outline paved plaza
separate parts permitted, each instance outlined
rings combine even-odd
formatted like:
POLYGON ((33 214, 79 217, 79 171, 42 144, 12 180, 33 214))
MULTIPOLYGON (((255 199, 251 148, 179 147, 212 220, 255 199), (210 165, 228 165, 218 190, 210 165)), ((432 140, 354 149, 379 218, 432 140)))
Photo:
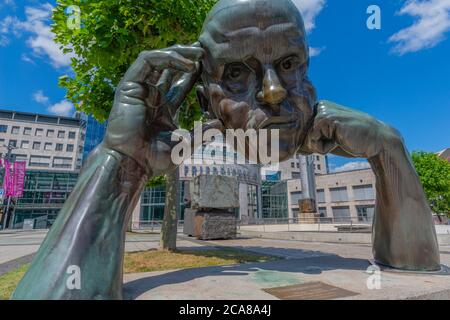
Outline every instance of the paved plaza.
MULTIPOLYGON (((280 257, 277 261, 226 266, 175 270, 125 275, 125 299, 221 299, 246 300, 253 299, 270 300, 279 298, 270 293, 270 289, 315 283, 319 283, 335 287, 354 294, 341 297, 345 299, 450 299, 450 275, 445 273, 439 274, 416 274, 382 271, 379 276, 379 289, 370 285, 373 273, 367 273, 372 255, 370 245, 360 244, 311 243, 296 241, 264 239, 243 239, 205 242, 179 235, 178 246, 181 250, 188 249, 200 250, 215 247, 226 247, 280 257)), ((32 232, 14 232, 0 233, 0 274, 6 272, 15 265, 29 261, 46 234, 43 230, 32 232)), ((126 248, 127 252, 154 249, 159 247, 159 234, 128 234, 126 248)), ((442 264, 450 266, 450 246, 440 246, 442 264)), ((316 292, 310 297, 321 298, 320 291, 316 292)))

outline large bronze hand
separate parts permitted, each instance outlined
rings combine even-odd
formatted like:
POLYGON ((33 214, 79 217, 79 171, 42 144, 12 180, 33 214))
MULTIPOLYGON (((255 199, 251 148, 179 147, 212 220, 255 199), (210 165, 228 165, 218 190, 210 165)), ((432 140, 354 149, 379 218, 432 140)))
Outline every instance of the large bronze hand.
POLYGON ((366 114, 340 106, 330 102, 325 101, 319 103, 317 107, 317 114, 312 128, 307 137, 305 145, 299 150, 303 152, 325 154, 329 152, 346 157, 360 157, 368 159, 376 176, 377 202, 373 225, 373 250, 376 261, 382 264, 401 269, 427 271, 440 269, 439 251, 431 211, 403 140, 398 131, 366 114))
POLYGON ((160 159, 164 155, 168 156, 167 147, 156 139, 161 132, 171 132, 177 128, 174 119, 177 110, 193 87, 199 76, 200 66, 198 62, 204 54, 203 49, 197 46, 175 46, 168 49, 142 52, 127 72, 117 89, 113 109, 110 115, 108 128, 104 140, 105 147, 129 156, 140 164, 151 176, 154 172, 155 166, 159 167, 163 164, 167 164, 170 159, 160 159))

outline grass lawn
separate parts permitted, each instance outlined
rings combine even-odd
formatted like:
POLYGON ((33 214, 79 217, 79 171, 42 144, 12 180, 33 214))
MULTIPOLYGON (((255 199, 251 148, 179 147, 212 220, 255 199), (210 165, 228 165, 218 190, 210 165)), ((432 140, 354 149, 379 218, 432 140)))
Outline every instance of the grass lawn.
MULTIPOLYGON (((173 252, 152 250, 125 254, 124 267, 124 273, 135 273, 181 269, 196 268, 238 264, 256 262, 261 262, 277 260, 279 258, 242 251, 230 249, 214 249, 210 250, 201 250, 179 251, 173 252)), ((25 265, 0 276, 0 300, 5 300, 9 299, 17 284, 23 276, 29 265, 25 265)))
POLYGON ((15 288, 17 284, 23 276, 30 265, 26 264, 1 276, 0 277, 0 300, 8 300, 15 288))

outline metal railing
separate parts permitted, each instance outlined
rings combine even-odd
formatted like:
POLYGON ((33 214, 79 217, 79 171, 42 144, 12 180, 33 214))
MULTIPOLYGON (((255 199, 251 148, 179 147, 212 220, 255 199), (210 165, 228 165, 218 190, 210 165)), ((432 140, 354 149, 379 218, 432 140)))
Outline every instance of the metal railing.
MULTIPOLYGON (((253 218, 235 219, 237 230, 259 231, 266 232, 279 232, 283 231, 294 232, 342 232, 365 233, 371 232, 371 220, 354 218, 318 218, 313 217, 309 218, 271 218, 257 219, 253 218)), ((157 233, 161 231, 162 223, 160 220, 132 222, 132 230, 146 232, 153 232, 157 233)), ((184 220, 178 221, 178 232, 183 233, 184 220)))
MULTIPOLYGON (((131 229, 135 231, 152 232, 157 233, 161 232, 162 225, 163 221, 161 220, 153 220, 149 221, 146 221, 132 222, 131 227, 131 229)), ((177 228, 179 233, 183 232, 184 221, 180 219, 177 223, 177 228)))
POLYGON ((267 218, 261 219, 249 218, 239 220, 239 228, 243 230, 269 232, 279 232, 283 231, 294 232, 342 232, 363 233, 367 233, 371 232, 372 226, 372 220, 370 219, 344 217, 346 218, 322 217, 308 217, 306 218, 267 218))

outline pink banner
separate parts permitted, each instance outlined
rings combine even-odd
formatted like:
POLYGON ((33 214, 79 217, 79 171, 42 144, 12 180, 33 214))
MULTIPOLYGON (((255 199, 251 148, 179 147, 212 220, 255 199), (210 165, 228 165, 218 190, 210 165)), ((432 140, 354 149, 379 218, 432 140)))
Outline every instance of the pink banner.
POLYGON ((5 171, 3 188, 5 197, 22 197, 23 195, 25 175, 26 173, 26 162, 17 161, 19 162, 14 162, 13 166, 13 170, 11 173, 11 165, 9 161, 5 158, 4 163, 5 171))
POLYGON ((13 184, 13 192, 12 196, 15 197, 22 197, 23 195, 26 170, 26 162, 20 161, 18 161, 14 163, 13 184))
POLYGON ((13 183, 11 173, 11 167, 9 162, 6 158, 4 161, 5 172, 4 179, 4 186, 3 184, 4 193, 5 197, 8 197, 12 195, 13 191, 13 183))

